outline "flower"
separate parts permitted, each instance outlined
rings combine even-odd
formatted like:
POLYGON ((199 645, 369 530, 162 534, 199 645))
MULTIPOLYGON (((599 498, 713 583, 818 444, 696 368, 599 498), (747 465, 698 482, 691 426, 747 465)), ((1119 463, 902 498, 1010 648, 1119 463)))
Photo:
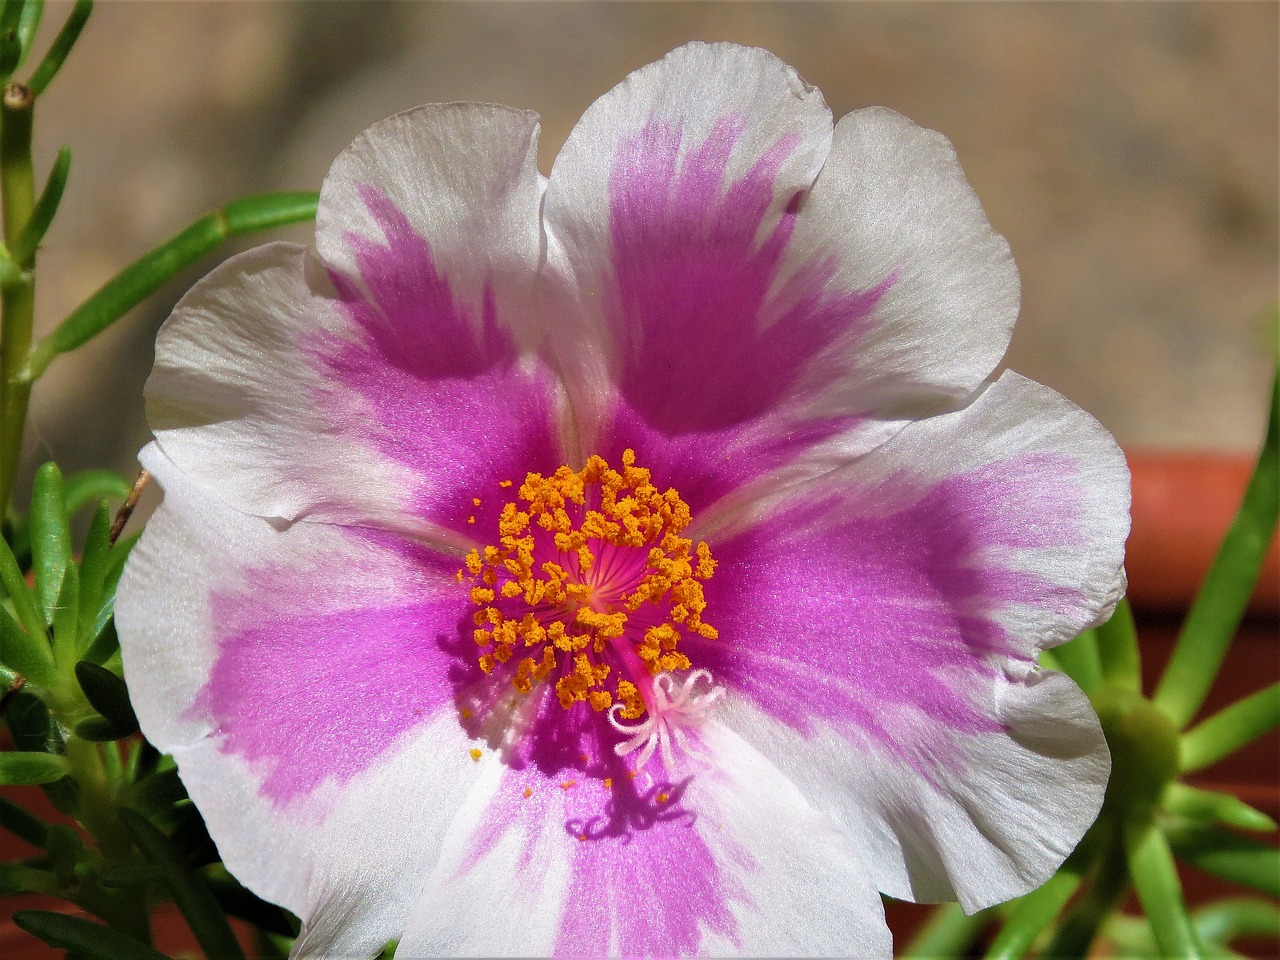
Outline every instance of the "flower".
POLYGON ((146 399, 156 441, 140 455, 166 492, 123 576, 117 613, 127 678, 145 734, 173 757, 231 872, 305 921, 296 955, 369 956, 394 937, 402 955, 889 955, 879 892, 922 901, 957 899, 971 911, 1027 891, 1050 876, 1097 814, 1110 763, 1097 720, 1079 688, 1036 657, 1108 615, 1122 591, 1129 485, 1121 453, 1100 425, 1054 392, 1008 372, 987 382, 1007 345, 1019 298, 1009 247, 989 226, 946 140, 885 109, 857 110, 834 126, 820 94, 764 50, 694 43, 635 73, 586 111, 545 180, 535 169, 537 118, 525 112, 471 103, 423 106, 373 126, 336 160, 321 190, 314 249, 274 242, 229 260, 187 294, 161 332, 146 399))

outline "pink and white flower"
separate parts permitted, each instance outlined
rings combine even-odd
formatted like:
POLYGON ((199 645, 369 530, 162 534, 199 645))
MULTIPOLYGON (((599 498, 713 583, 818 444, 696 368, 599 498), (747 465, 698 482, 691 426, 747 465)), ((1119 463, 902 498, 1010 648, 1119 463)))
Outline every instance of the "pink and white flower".
POLYGON ((336 160, 322 188, 313 250, 276 242, 231 259, 194 288, 162 329, 147 394, 155 441, 141 456, 166 493, 123 577, 117 613, 128 680, 146 736, 172 755, 228 866, 248 887, 305 919, 297 956, 367 956, 397 938, 401 955, 889 955, 879 894, 980 908, 1028 891, 1049 876, 1097 815, 1110 764, 1091 706, 1070 679, 1036 667, 1038 653, 1108 616, 1122 590, 1129 487, 1122 455, 1098 423, 1049 389, 996 369, 1018 310, 1018 278, 1006 244, 989 226, 946 140, 886 109, 857 110, 834 125, 821 95, 766 51, 694 43, 633 74, 587 110, 546 178, 537 172, 535 115, 471 102, 421 107, 373 126, 336 160))

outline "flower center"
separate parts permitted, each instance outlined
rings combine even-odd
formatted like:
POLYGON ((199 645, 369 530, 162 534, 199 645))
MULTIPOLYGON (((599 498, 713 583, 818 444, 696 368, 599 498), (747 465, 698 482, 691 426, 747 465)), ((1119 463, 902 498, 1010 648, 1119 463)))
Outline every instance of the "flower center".
POLYGON ((688 657, 678 649, 682 631, 715 640, 718 632, 701 618, 706 606, 702 583, 713 575, 716 564, 707 545, 680 536, 691 520, 689 508, 673 488, 661 493, 652 483, 649 470, 636 466, 634 450, 623 453, 621 470, 613 470, 602 457, 592 456, 580 472, 563 465, 550 478, 530 472, 518 490, 518 502, 506 502, 499 517, 498 543, 470 552, 457 580, 471 583, 470 598, 476 607, 474 640, 483 651, 478 662, 484 673, 509 672, 514 689, 527 694, 534 684, 554 676, 556 696, 565 709, 582 700, 594 709, 632 720, 667 708, 654 677, 691 667, 688 657))

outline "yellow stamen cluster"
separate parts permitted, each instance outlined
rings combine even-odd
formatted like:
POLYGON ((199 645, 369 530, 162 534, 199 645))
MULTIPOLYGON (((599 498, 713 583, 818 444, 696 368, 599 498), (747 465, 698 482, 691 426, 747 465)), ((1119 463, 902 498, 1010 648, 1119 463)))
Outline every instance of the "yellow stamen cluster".
POLYGON ((474 640, 484 651, 478 662, 487 674, 518 655, 511 683, 522 694, 555 672, 555 689, 562 707, 584 700, 597 711, 621 702, 623 718, 632 719, 644 714, 644 698, 634 682, 616 677, 613 692, 603 688, 613 670, 603 656, 610 647, 633 652, 651 675, 690 668, 690 660, 677 649, 682 630, 713 640, 718 632, 701 618, 706 606, 702 583, 713 575, 716 564, 707 545, 679 536, 691 521, 689 508, 672 488, 662 493, 652 484, 649 470, 636 466, 634 451, 626 450, 620 472, 593 455, 580 472, 563 465, 549 478, 530 472, 518 492, 520 503, 507 502, 499 516, 499 543, 469 553, 458 581, 470 582, 470 600, 476 606, 474 640), (628 582, 619 582, 618 562, 601 571, 599 561, 604 551, 642 551, 643 563, 626 565, 628 582), (666 605, 664 622, 640 632, 628 621, 645 604, 666 605))

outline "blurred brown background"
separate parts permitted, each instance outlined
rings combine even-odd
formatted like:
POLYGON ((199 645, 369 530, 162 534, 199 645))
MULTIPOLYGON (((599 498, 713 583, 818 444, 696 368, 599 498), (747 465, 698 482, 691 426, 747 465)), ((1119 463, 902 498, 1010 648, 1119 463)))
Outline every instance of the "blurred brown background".
MULTIPOLYGON (((60 216, 41 254, 38 324, 45 331, 129 260, 214 206, 251 191, 316 188, 331 159, 370 122, 422 102, 472 98, 532 108, 544 116, 544 171, 582 109, 630 71, 689 39, 724 39, 769 47, 822 89, 836 116, 867 104, 885 104, 949 135, 994 224, 1010 241, 1024 278, 1022 318, 1007 362, 1092 410, 1125 446, 1249 450, 1260 440, 1275 342, 1262 314, 1277 295, 1277 5, 1273 3, 957 4, 637 4, 333 2, 107 2, 97 7, 76 52, 37 108, 37 157, 41 178, 61 143, 73 149, 72 178, 60 216)), ((31 463, 55 457, 67 471, 101 464, 131 471, 133 453, 147 439, 140 398, 155 330, 174 301, 212 261, 174 282, 81 353, 56 362, 33 398, 31 463)), ((50 2, 37 53, 64 18, 68 5, 50 2)), ((305 243, 309 228, 280 232, 305 243)))

